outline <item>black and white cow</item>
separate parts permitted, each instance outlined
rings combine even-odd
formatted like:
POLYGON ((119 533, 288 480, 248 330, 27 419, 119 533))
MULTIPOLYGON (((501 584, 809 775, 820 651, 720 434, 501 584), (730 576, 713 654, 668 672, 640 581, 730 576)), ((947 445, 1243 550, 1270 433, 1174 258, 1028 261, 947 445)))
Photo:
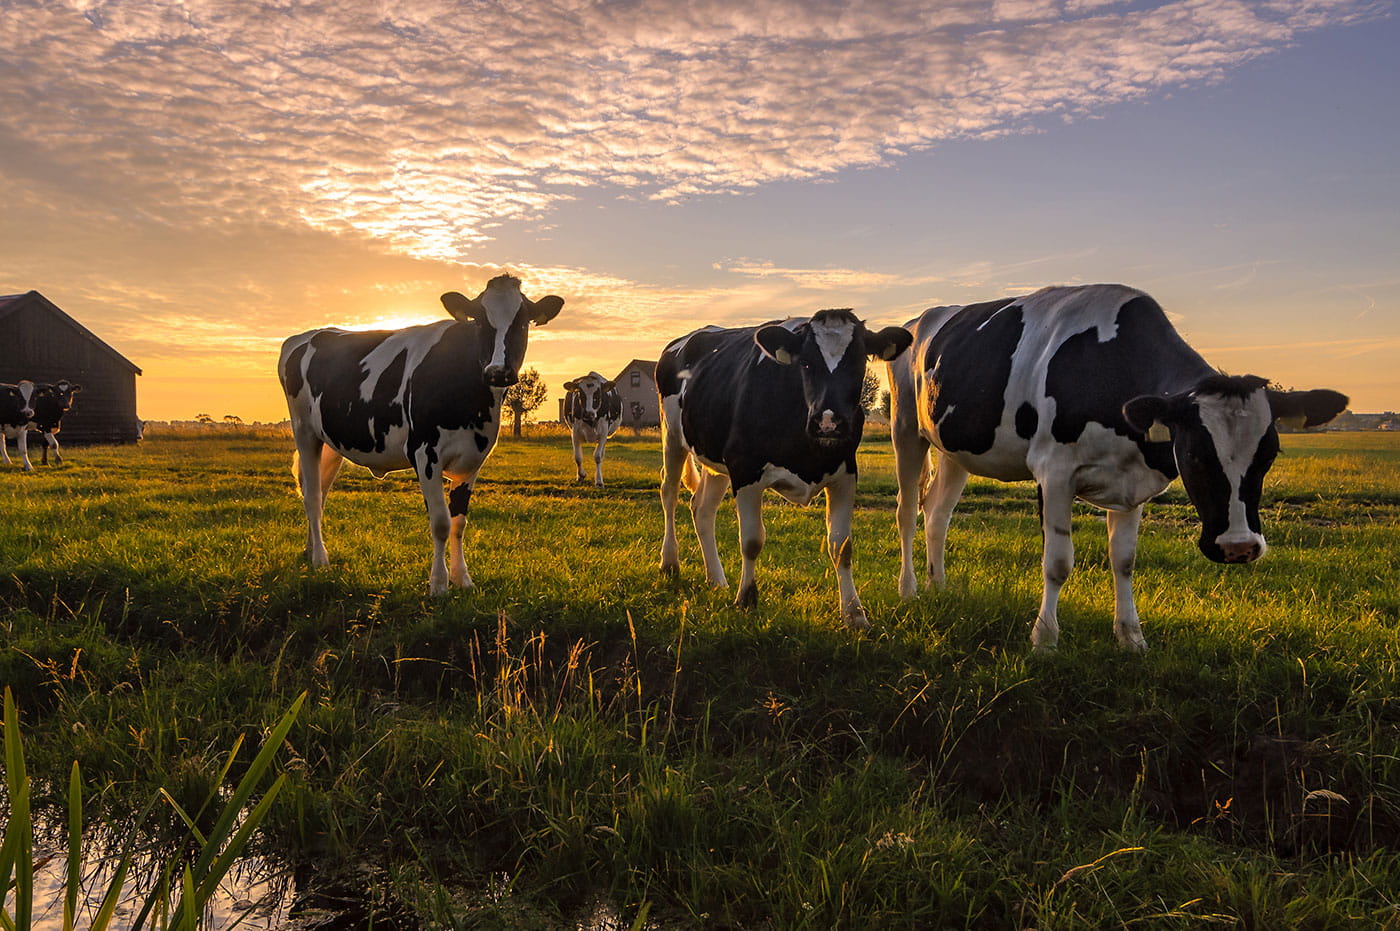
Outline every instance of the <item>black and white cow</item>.
POLYGON ((41 464, 47 465, 49 449, 53 450, 56 463, 63 463, 56 435, 61 428, 61 419, 72 407, 73 395, 82 390, 80 385, 74 384, 65 379, 53 384, 36 384, 33 393, 33 411, 27 429, 39 434, 43 441, 41 464))
POLYGON ((771 487, 792 502, 805 505, 825 489, 828 549, 836 568, 842 616, 849 627, 869 626, 852 578, 851 520, 857 483, 856 453, 865 420, 859 400, 868 355, 891 361, 912 342, 908 331, 894 326, 873 333, 847 308, 753 327, 731 329, 705 327, 668 344, 657 363, 656 377, 661 403, 663 458, 661 497, 665 518, 660 568, 667 573, 680 572, 675 515, 682 478, 692 492, 691 508, 709 583, 717 588, 728 585, 715 542, 715 515, 727 487, 734 489, 743 564, 736 606, 752 606, 758 601, 754 567, 766 539, 760 509, 763 490, 771 487))
POLYGON ((440 298, 454 319, 391 331, 358 332, 334 328, 315 329, 286 339, 279 359, 279 375, 287 397, 297 454, 294 464, 308 522, 307 558, 317 567, 329 562, 320 527, 324 502, 343 458, 367 467, 379 478, 394 470, 411 469, 416 473, 427 509, 434 549, 429 576, 429 592, 441 595, 451 585, 472 586, 462 553, 462 537, 472 486, 499 433, 502 395, 515 382, 526 351, 530 324, 543 325, 556 316, 565 301, 553 294, 533 303, 522 294, 518 278, 502 274, 490 280, 476 299, 451 291, 440 298), (443 562, 450 536, 450 556, 443 562))
POLYGON ((891 365, 892 435, 898 478, 897 520, 901 546, 900 594, 911 598, 917 589, 911 547, 919 508, 925 515, 927 585, 944 583, 944 548, 951 514, 970 475, 1037 482, 1043 535, 1043 597, 1031 638, 1037 651, 1054 650, 1058 636, 1057 600, 1073 565, 1071 510, 1075 497, 1105 509, 1115 593, 1114 630, 1122 648, 1146 649, 1130 584, 1144 503, 1180 476, 1202 524, 1198 547, 1213 562, 1246 563, 1265 552, 1258 511, 1263 479, 1279 449, 1275 418, 1289 418, 1311 426, 1329 421, 1344 409, 1348 398, 1331 390, 1277 391, 1259 376, 1222 376, 1181 338, 1153 297, 1120 284, 1045 288, 1029 296, 931 309, 906 325, 915 337, 912 350, 891 365), (931 445, 936 451, 936 471, 925 489, 931 445))
POLYGON ((564 419, 571 429, 574 460, 576 464, 576 480, 581 483, 587 480, 582 465, 582 443, 596 443, 593 459, 595 463, 594 486, 603 487, 602 464, 607 440, 615 433, 622 421, 622 397, 615 389, 615 383, 594 371, 585 376, 565 383, 564 419))
POLYGON ((17 448, 24 471, 33 471, 33 466, 28 457, 27 444, 28 423, 33 414, 33 393, 36 385, 26 379, 16 384, 0 384, 0 458, 6 466, 12 464, 8 452, 8 438, 13 437, 17 439, 17 448))

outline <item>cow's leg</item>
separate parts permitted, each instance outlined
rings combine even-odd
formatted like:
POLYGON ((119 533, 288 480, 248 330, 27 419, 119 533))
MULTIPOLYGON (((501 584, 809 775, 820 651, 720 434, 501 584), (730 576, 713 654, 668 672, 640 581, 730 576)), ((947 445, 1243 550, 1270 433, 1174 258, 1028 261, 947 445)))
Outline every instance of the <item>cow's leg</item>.
POLYGON ((335 479, 343 462, 343 456, 331 447, 323 445, 320 455, 319 473, 320 489, 320 497, 323 508, 335 479))
POLYGON ((937 456, 937 464, 928 493, 923 503, 925 525, 927 572, 926 585, 942 586, 946 580, 945 565, 946 543, 951 517, 969 478, 970 472, 946 454, 940 451, 937 456))
POLYGON ((311 433, 301 434, 294 431, 297 454, 294 462, 296 478, 302 495, 303 504, 308 526, 305 555, 312 566, 323 567, 328 565, 328 555, 324 544, 322 532, 322 517, 326 493, 322 486, 322 467, 323 453, 331 452, 319 438, 311 433))
POLYGON ((448 538, 453 524, 446 499, 443 478, 434 465, 421 461, 425 456, 420 452, 415 458, 416 471, 427 512, 433 552, 429 575, 429 595, 442 595, 448 591, 449 578, 445 560, 448 538))
POLYGON ((20 459, 23 465, 23 470, 27 472, 34 472, 34 467, 31 462, 28 453, 27 429, 20 429, 17 441, 17 447, 20 459))
POLYGON ((6 433, 0 430, 0 461, 5 465, 11 465, 11 460, 8 451, 8 441, 6 433))
POLYGON ((755 578, 757 560, 765 543, 765 531, 761 511, 763 488, 761 484, 754 483, 735 490, 735 498, 742 559, 741 581, 734 604, 740 607, 751 607, 757 605, 758 595, 755 578))
POLYGON ((1074 553, 1071 532, 1073 496, 1063 483, 1042 483, 1038 487, 1043 543, 1043 591, 1041 607, 1034 626, 1031 639, 1035 651, 1039 653, 1053 652, 1057 647, 1059 631, 1057 613, 1058 596, 1073 569, 1074 553))
POLYGON ((43 442, 41 450, 41 465, 48 465, 48 458, 49 450, 53 449, 55 460, 55 464, 61 464, 62 459, 59 453, 58 443, 54 434, 45 432, 37 433, 43 442))
POLYGON ((913 541, 920 504, 922 477, 927 466, 929 443, 915 429, 898 431, 891 434, 898 486, 896 514, 901 556, 901 564, 898 583, 900 598, 908 600, 916 595, 916 578, 913 559, 913 541))
POLYGON ((1148 648, 1141 630, 1132 588, 1132 577, 1143 507, 1139 506, 1127 511, 1107 511, 1107 526, 1111 567, 1113 572, 1115 601, 1114 622, 1118 643, 1123 649, 1141 653, 1148 648))
POLYGON ((826 514, 828 549, 836 569, 842 617, 848 627, 866 629, 870 626, 853 581, 853 548, 851 540, 851 528, 857 481, 856 475, 847 475, 829 484, 826 490, 827 505, 826 514))
POLYGON ((595 472, 594 483, 596 487, 604 487, 602 467, 607 439, 607 425, 604 421, 599 424, 599 439, 594 452, 595 472))
POLYGON ((727 476, 702 469, 691 499, 692 516, 705 565, 707 580, 711 586, 718 588, 727 587, 727 579, 718 552, 716 537, 716 515, 725 493, 729 486, 729 480, 727 476))
POLYGON ((470 499, 475 480, 474 476, 452 485, 448 493, 448 509, 450 518, 448 568, 448 576, 450 584, 464 588, 471 588, 474 584, 467 569, 464 558, 463 539, 470 499))
POLYGON ((581 432, 576 426, 572 431, 572 435, 573 455, 576 466, 576 481, 582 484, 585 480, 585 475, 582 465, 583 456, 582 451, 582 439, 581 432))
POLYGON ((679 553, 676 524, 676 511, 679 499, 679 491, 688 453, 679 437, 669 430, 663 416, 662 435, 662 465, 660 495, 664 517, 664 529, 659 569, 665 574, 679 574, 679 553))

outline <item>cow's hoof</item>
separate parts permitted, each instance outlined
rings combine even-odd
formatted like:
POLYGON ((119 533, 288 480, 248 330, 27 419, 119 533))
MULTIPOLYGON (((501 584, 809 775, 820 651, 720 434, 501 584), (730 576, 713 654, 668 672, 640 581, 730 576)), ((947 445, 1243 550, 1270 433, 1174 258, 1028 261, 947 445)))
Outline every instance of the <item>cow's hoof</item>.
POLYGON ((1135 638, 1128 638, 1120 639, 1119 643, 1120 649, 1127 653, 1138 654, 1145 654, 1148 650, 1148 645, 1146 641, 1143 637, 1139 636, 1135 638))
POLYGON ((845 614, 845 623, 847 627, 856 630, 870 630, 871 624, 862 606, 858 604, 851 607, 845 614))
POLYGON ((662 576, 671 579, 677 579, 680 575, 680 569, 679 564, 672 564, 662 563, 659 570, 662 576))
POLYGON ((756 585, 750 585, 741 588, 736 597, 734 604, 735 607, 749 609, 757 606, 758 602, 758 593, 756 585))
POLYGON ((1058 645, 1055 643, 1047 644, 1033 644, 1031 656, 1036 659, 1047 660, 1058 656, 1058 645))

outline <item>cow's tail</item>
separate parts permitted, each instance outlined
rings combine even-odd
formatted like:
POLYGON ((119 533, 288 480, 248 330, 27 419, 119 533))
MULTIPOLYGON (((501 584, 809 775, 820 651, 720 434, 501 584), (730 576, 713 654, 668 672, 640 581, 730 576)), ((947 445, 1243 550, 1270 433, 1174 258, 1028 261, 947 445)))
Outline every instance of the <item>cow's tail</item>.
POLYGON ((682 477, 686 487, 690 493, 694 494, 699 485, 701 476, 693 453, 686 456, 682 477))
POLYGON ((304 497, 302 485, 302 479, 301 470, 299 466, 299 450, 294 449, 292 459, 291 466, 298 494, 300 496, 304 497))
POLYGON ((932 471, 930 465, 930 461, 931 457, 926 455, 923 460, 919 482, 918 505, 919 511, 926 513, 925 508, 926 501, 932 484, 932 471))

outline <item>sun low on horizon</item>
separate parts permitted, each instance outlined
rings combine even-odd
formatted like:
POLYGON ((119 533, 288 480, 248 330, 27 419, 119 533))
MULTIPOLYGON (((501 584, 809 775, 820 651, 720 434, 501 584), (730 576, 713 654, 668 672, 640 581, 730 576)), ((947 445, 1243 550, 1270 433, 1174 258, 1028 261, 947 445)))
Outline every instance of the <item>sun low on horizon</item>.
POLYGON ((1153 293, 1191 344, 1221 370, 1347 392, 1356 411, 1400 410, 1400 271, 1400 113, 1395 4, 1373 0, 964 0, 870 4, 784 0, 678 6, 661 0, 485 6, 439 0, 312 7, 227 0, 90 0, 0 7, 0 125, 0 294, 37 290, 140 367, 139 414, 150 421, 233 415, 247 422, 286 419, 275 359, 284 338, 315 327, 396 328, 444 319, 442 292, 475 293, 502 271, 519 276, 527 297, 563 296, 564 311, 532 334, 527 359, 559 397, 564 380, 655 358, 668 340, 704 324, 741 325, 847 306, 874 325, 902 324, 927 307, 1028 293, 1046 285, 1118 281, 1153 293))

